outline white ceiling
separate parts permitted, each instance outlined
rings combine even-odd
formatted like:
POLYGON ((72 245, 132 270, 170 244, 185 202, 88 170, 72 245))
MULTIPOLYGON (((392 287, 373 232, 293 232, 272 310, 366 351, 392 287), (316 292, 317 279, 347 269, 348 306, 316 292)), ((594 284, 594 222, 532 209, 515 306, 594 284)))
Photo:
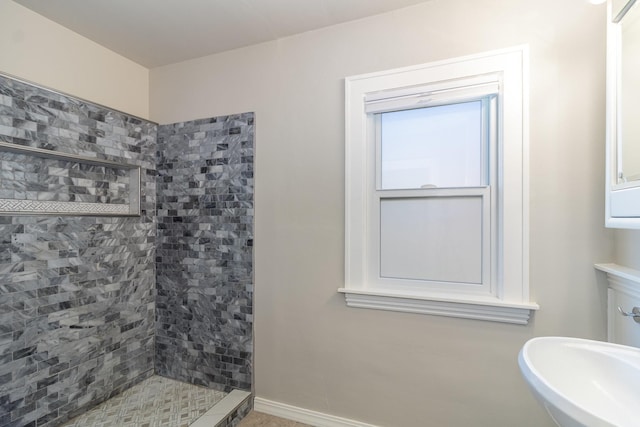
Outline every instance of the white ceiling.
POLYGON ((426 0, 13 0, 18 3, 146 67, 151 68, 279 38, 377 14, 419 3, 426 0))

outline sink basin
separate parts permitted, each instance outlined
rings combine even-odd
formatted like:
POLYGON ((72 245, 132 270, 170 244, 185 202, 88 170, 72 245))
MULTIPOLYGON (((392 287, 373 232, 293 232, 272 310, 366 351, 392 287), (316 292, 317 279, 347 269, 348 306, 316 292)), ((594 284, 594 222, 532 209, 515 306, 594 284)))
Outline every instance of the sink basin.
POLYGON ((574 338, 556 337, 538 337, 530 340, 524 345, 519 354, 519 365, 523 375, 533 393, 546 409, 555 422, 561 427, 585 426, 589 427, 610 426, 623 427, 640 426, 640 349, 611 343, 574 338))

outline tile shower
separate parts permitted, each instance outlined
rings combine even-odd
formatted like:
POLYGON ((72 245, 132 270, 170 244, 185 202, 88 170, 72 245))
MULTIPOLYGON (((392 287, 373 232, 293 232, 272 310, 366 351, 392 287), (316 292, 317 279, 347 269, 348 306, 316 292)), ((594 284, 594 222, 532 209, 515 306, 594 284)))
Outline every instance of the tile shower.
POLYGON ((251 389, 252 323, 253 174, 253 113, 160 126, 158 137, 157 224, 158 229, 157 242, 156 369, 159 374, 196 384, 228 391, 232 389, 251 389))
POLYGON ((0 150, 0 209, 6 212, 0 218, 0 426, 57 426, 156 374, 221 391, 241 389, 250 391, 252 374, 253 114, 248 113, 163 126, 24 83, 0 75, 0 142, 140 166, 140 216, 105 216, 45 215, 34 211, 31 215, 6 215, 11 200, 57 203, 117 204, 127 200, 133 188, 121 169, 0 150))

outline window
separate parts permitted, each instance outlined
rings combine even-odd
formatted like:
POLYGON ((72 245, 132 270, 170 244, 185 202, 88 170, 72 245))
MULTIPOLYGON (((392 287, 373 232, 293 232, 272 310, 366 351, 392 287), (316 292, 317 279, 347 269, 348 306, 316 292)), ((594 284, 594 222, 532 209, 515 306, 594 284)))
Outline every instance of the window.
POLYGON ((526 134, 527 129, 525 79, 527 53, 525 47, 499 52, 348 78, 346 84, 346 262, 344 293, 349 306, 442 315, 526 324, 536 304, 528 301, 526 134))

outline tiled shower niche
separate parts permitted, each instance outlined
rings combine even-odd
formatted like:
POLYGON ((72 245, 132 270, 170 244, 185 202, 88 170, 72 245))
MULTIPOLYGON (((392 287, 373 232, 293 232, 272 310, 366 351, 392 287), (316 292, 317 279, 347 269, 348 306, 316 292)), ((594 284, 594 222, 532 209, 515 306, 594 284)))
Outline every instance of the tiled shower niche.
POLYGON ((14 144, 0 142, 0 214, 79 215, 140 215, 140 168, 131 165, 88 158, 14 144))
POLYGON ((254 117, 253 112, 167 125, 159 126, 158 141, 157 213, 158 217, 156 336, 156 371, 161 375, 227 391, 236 388, 250 391, 252 370, 253 222, 253 173, 254 117))
MULTIPOLYGON (((173 150, 165 137, 159 152, 157 142, 158 124, 0 76, 0 144, 11 144, 140 168, 139 216, 86 216, 50 214, 0 215, 0 427, 55 427, 157 373, 219 390, 250 389, 252 346, 252 295, 253 171, 253 114, 197 121, 215 128, 204 132, 202 150, 185 136, 173 150), (195 157, 204 159, 199 169, 181 170, 182 161, 196 161, 195 157), (156 161, 169 159, 174 152, 181 159, 163 163, 161 176, 156 177, 156 161), (203 172, 208 183, 197 192, 203 172), (195 201, 200 190, 206 198, 195 201), (215 145, 208 144, 215 133, 215 145)), ((11 153, 0 154, 0 199, 122 205, 134 190, 127 167, 106 168, 95 164, 11 153)), ((184 123, 167 129, 188 128, 184 123)))

